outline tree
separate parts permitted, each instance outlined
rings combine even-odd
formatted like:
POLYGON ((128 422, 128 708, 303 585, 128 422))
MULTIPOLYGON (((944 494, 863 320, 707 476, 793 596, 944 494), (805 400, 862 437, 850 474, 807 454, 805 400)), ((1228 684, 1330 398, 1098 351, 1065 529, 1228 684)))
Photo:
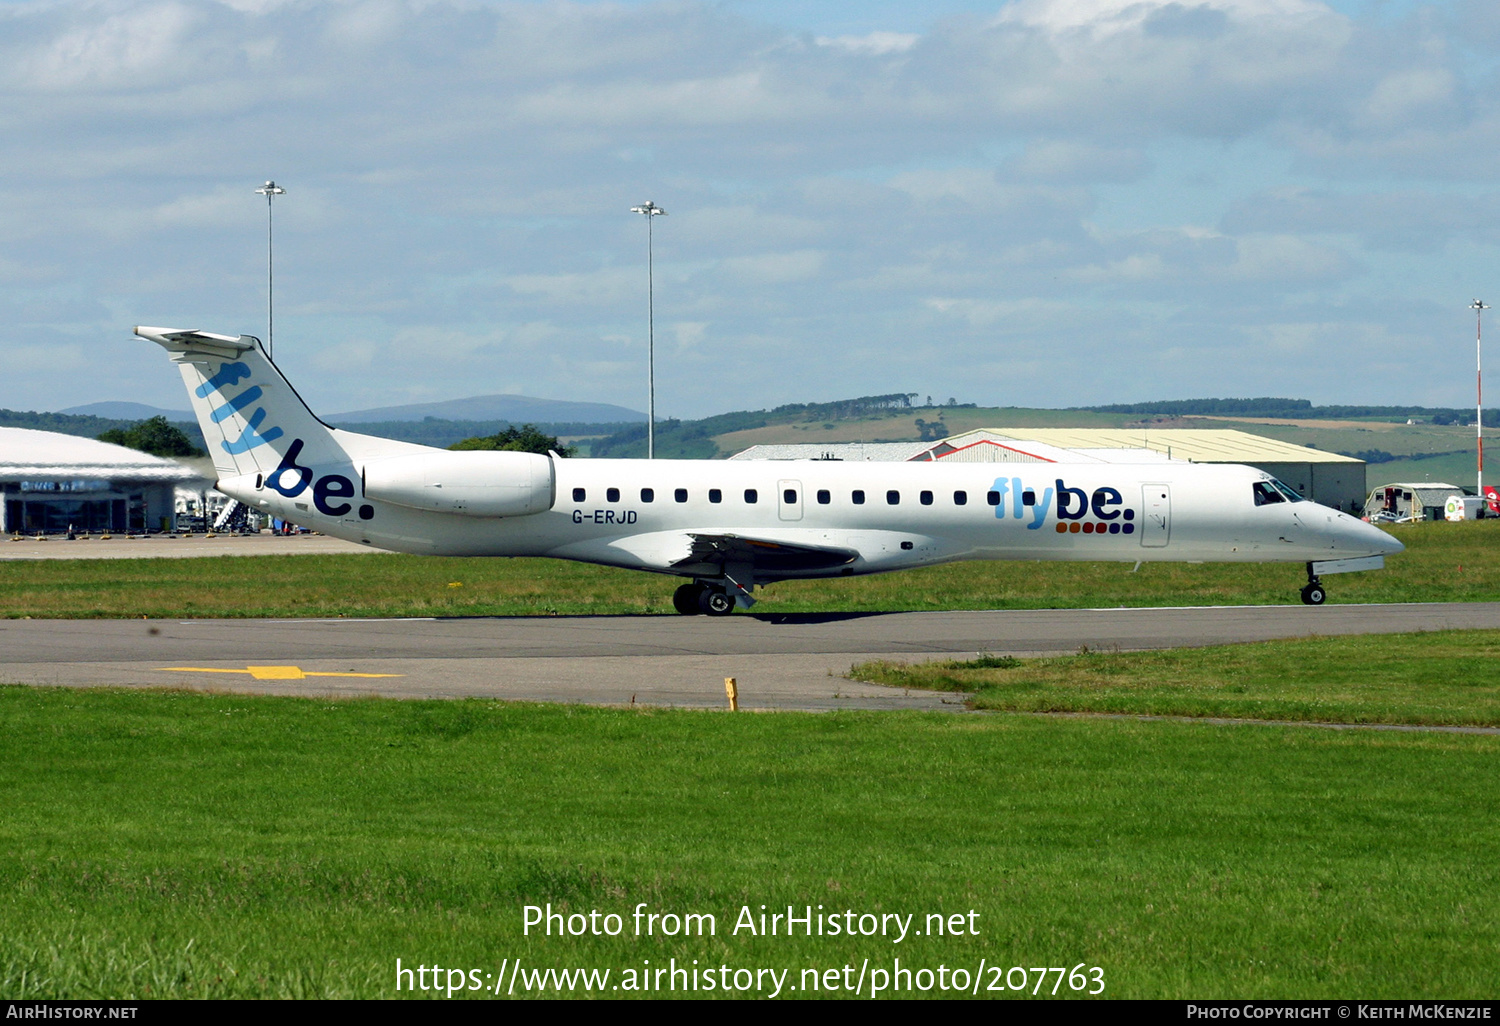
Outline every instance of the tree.
POLYGON ((449 450, 462 451, 480 450, 529 452, 545 455, 550 449, 565 457, 575 455, 575 447, 563 445, 557 437, 545 434, 533 424, 526 424, 519 427, 510 426, 495 435, 469 438, 450 445, 449 450))
POLYGON ((97 436, 100 441, 123 446, 160 457, 189 457, 206 455, 204 451, 195 445, 183 431, 167 421, 165 417, 158 415, 147 420, 139 422, 127 428, 109 430, 97 436))
POLYGON ((916 419, 914 423, 918 430, 920 441, 936 441, 949 436, 949 430, 940 418, 937 422, 928 422, 921 418, 916 419))

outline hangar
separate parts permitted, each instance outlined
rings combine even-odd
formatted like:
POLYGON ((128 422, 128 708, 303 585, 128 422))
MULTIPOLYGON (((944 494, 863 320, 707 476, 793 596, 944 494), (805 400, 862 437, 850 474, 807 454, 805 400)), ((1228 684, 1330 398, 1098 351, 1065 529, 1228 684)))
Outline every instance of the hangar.
POLYGON ((1456 485, 1429 481, 1425 482, 1392 483, 1372 489, 1364 508, 1365 518, 1403 522, 1418 520, 1442 520, 1448 499, 1465 495, 1465 490, 1456 485))
POLYGON ((111 532, 129 533, 169 529, 174 515, 174 489, 177 483, 197 478, 199 474, 176 462, 124 447, 77 436, 22 428, 0 427, 0 531, 10 533, 111 532))
POLYGON ((1265 470, 1309 499, 1348 512, 1360 513, 1366 500, 1365 461, 1231 429, 1177 429, 1146 431, 1137 429, 991 428, 977 430, 931 442, 788 445, 757 445, 737 454, 732 459, 845 459, 1005 463, 1086 462, 1125 463, 1181 461, 1197 463, 1243 464, 1265 470))

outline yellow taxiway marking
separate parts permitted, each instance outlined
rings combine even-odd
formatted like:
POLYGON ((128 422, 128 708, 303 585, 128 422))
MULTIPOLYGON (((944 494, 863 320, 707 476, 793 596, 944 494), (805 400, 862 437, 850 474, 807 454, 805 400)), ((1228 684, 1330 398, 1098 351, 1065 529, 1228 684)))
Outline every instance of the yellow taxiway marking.
POLYGON ((311 677, 341 677, 374 678, 405 676, 399 674, 305 671, 296 666, 249 666, 242 670, 235 669, 192 667, 181 667, 159 668, 159 672, 194 672, 217 673, 248 674, 258 680, 296 680, 311 677))

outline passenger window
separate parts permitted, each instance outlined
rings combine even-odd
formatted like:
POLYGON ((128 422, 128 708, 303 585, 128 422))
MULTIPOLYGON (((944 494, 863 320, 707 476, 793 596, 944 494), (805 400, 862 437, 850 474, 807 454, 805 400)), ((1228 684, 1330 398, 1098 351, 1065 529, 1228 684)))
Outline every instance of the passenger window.
POLYGON ((686 503, 688 499, 688 493, 686 488, 677 488, 674 493, 674 498, 677 503, 686 503))
POLYGON ((1029 507, 1036 505, 1036 496, 1034 490, 1027 489, 1022 492, 1022 504, 1029 507))
POLYGON ((817 492, 817 502, 820 504, 826 505, 831 503, 831 494, 829 490, 824 489, 817 492))
POLYGON ((722 493, 720 489, 709 489, 708 495, 710 503, 720 503, 722 500, 722 493))
POLYGON ((851 500, 853 505, 863 505, 866 499, 864 490, 854 490, 851 494, 851 500))
POLYGON ((1266 482, 1262 481, 1252 484, 1256 507, 1285 501, 1282 495, 1266 482))
POLYGON ((967 495, 965 491, 960 490, 954 492, 953 497, 954 504, 957 506, 962 506, 967 504, 967 495))
POLYGON ((797 492, 793 489, 785 489, 783 493, 783 501, 787 504, 795 504, 797 501, 797 492))
POLYGON ((1000 502, 1000 492, 993 490, 991 490, 986 493, 986 501, 989 506, 998 506, 1000 502))
POLYGON ((606 492, 606 498, 609 503, 618 503, 620 499, 620 489, 613 487, 609 487, 606 492))
POLYGON ((647 487, 649 488, 642 488, 640 493, 641 501, 644 503, 650 503, 654 501, 654 489, 647 487))
POLYGON ((886 500, 889 505, 898 505, 900 501, 900 493, 896 490, 888 490, 886 494, 886 500))
POLYGON ((575 487, 572 491, 572 497, 574 502, 582 502, 586 501, 586 489, 579 487, 575 487))
POLYGON ((744 492, 744 501, 748 504, 755 504, 758 500, 758 493, 756 489, 746 489, 744 492))
POLYGON ((929 490, 924 490, 919 493, 919 500, 921 504, 929 506, 933 504, 933 493, 929 490))

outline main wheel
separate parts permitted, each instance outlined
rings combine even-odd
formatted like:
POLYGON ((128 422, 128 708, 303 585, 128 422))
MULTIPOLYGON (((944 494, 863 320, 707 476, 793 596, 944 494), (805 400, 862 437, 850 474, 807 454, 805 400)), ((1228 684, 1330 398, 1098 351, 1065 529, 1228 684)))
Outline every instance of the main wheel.
POLYGON ((1304 604, 1316 606, 1324 603, 1326 598, 1326 594, 1324 589, 1321 584, 1308 584, 1301 591, 1301 598, 1304 604))
POLYGON ((724 616, 732 613, 735 603, 725 592, 712 588, 705 588, 698 601, 701 611, 713 616, 724 616))
POLYGON ((698 615, 704 611, 700 606, 700 598, 704 590, 702 585, 694 582, 681 585, 674 593, 672 599, 673 605, 677 612, 684 615, 698 615))

